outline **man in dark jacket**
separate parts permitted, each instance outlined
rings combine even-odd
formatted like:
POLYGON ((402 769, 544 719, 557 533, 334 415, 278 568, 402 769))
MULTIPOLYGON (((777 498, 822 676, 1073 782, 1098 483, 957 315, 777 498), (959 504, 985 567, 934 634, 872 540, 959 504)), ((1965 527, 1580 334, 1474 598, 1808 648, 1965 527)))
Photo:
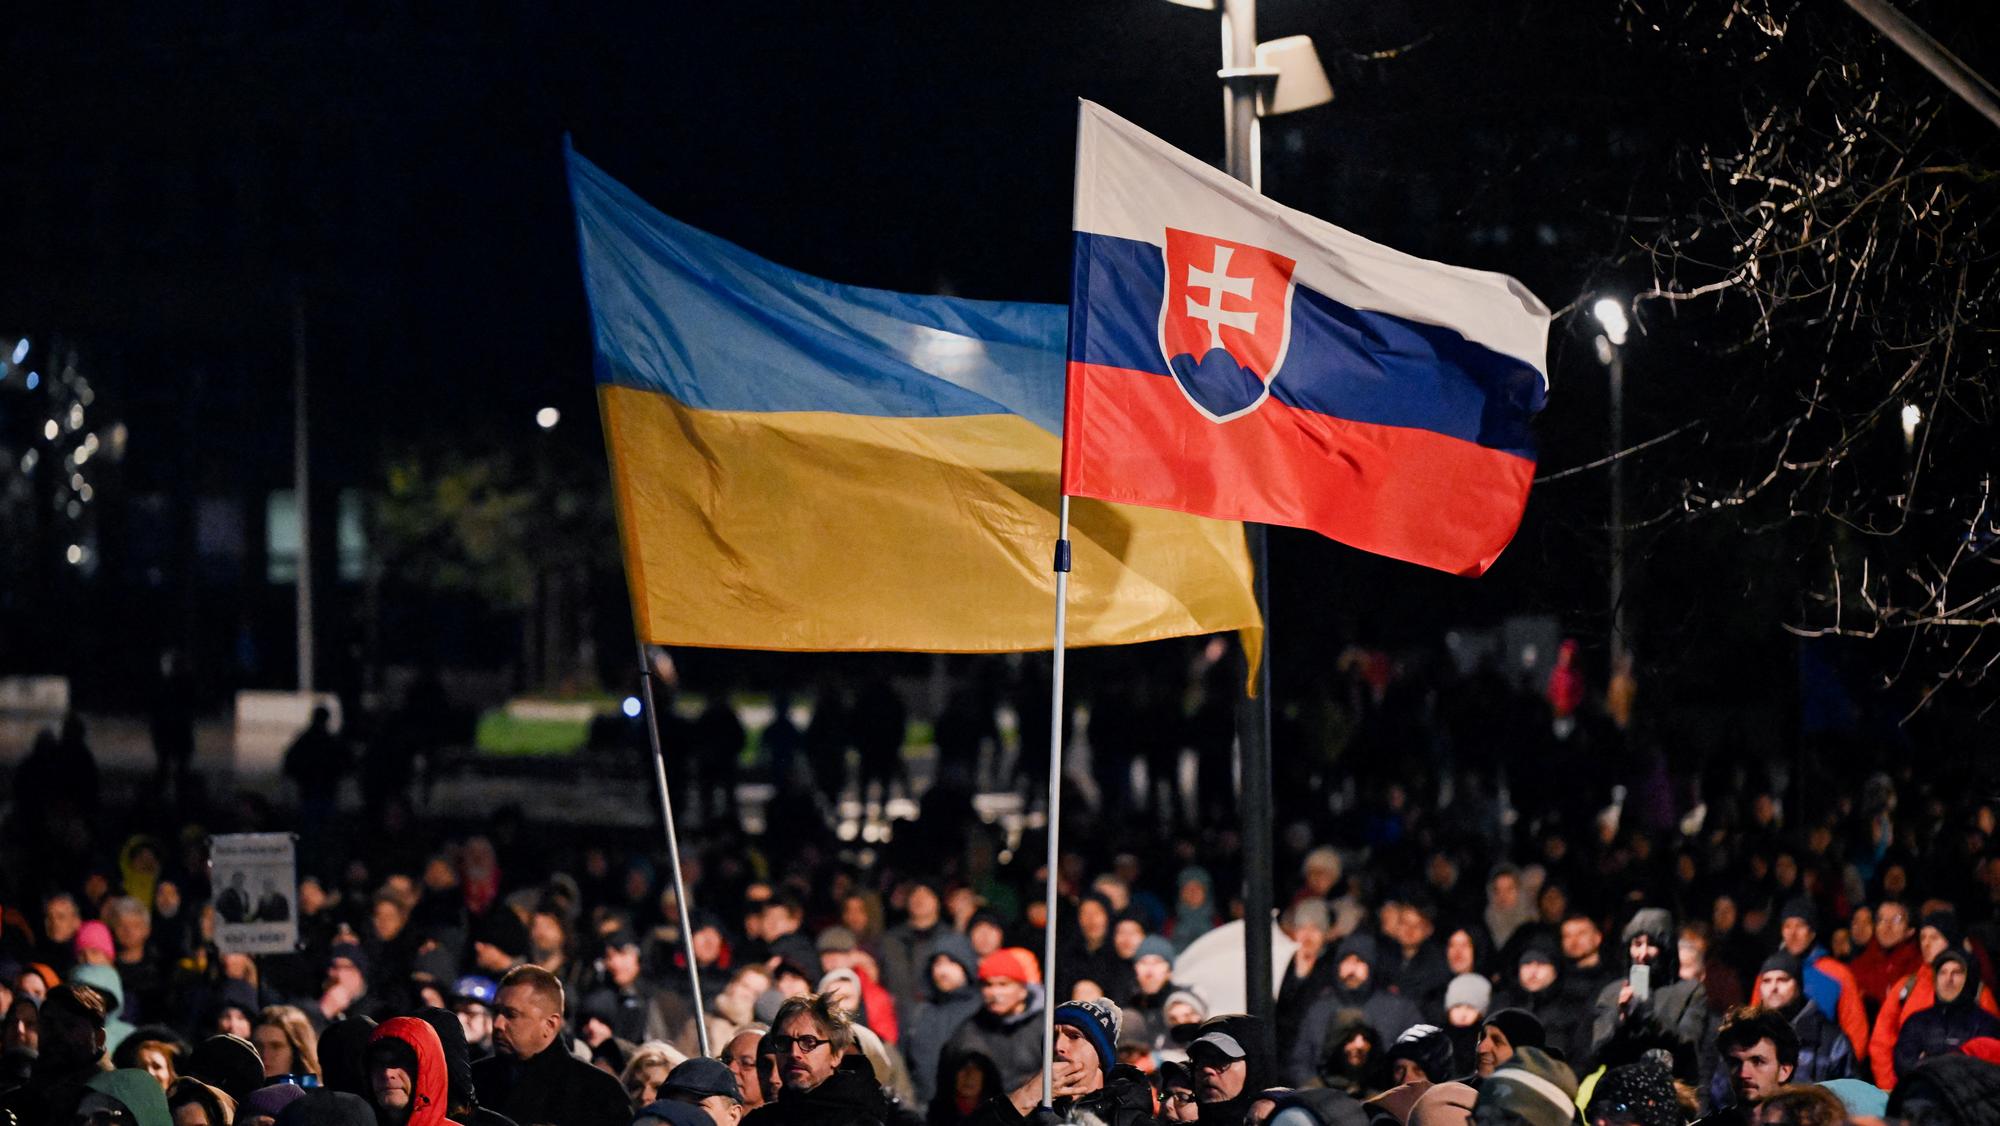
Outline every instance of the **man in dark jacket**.
POLYGON ((1345 937, 1340 943, 1335 954, 1336 976, 1333 988, 1308 1009, 1286 1059, 1286 1077, 1296 1086, 1312 1079, 1327 1049, 1327 1038, 1336 1026, 1344 1024, 1357 1012, 1375 1032, 1380 1043, 1392 1042, 1406 1029, 1423 1021, 1418 1008, 1409 1000, 1376 987, 1373 966, 1379 948, 1372 937, 1358 934, 1345 937))
POLYGON ((1792 1079, 1798 1062, 1798 1039, 1785 1017, 1768 1009, 1750 1008, 1732 1012, 1717 1034, 1717 1050, 1722 1063, 1717 1072, 1724 1088, 1715 1101, 1716 1109, 1694 1126, 1747 1126, 1757 1103, 1773 1094, 1792 1079))
POLYGON ((1275 1052, 1270 1028, 1255 1017, 1238 1014, 1211 1018, 1200 1026, 1200 1034, 1189 1046, 1189 1062, 1195 1072, 1198 1122, 1212 1126, 1240 1126, 1247 1122, 1251 1106, 1275 1078, 1275 1052))
POLYGON ((991 953, 980 961, 979 973, 983 1005, 959 1029, 947 1043, 942 1054, 953 1059, 975 1052, 991 1060, 1001 1073, 1002 1090, 1015 1090, 1042 1067, 1042 991, 1035 968, 1018 948, 1005 947, 991 953))
POLYGON ((646 1040, 649 1009, 659 988, 643 974, 640 941, 631 931, 620 927, 605 936, 602 949, 603 976, 597 988, 588 991, 582 1001, 582 1012, 603 1015, 614 1037, 633 1043, 646 1040))
POLYGON ((1799 958, 1781 949, 1763 962, 1759 977, 1759 989, 1765 1006, 1785 1018, 1790 1024, 1799 1042, 1797 1062, 1792 1079, 1793 1083, 1814 1083, 1855 1076, 1857 1062, 1847 1037, 1828 1015, 1821 1012, 1803 988, 1804 970, 1799 958))
POLYGON ((1678 950, 1672 916, 1665 909, 1647 908, 1637 911, 1623 930, 1630 968, 1644 971, 1649 981, 1646 998, 1638 997, 1632 977, 1603 986, 1595 1001, 1589 1058, 1613 1066, 1635 1061, 1646 1049, 1665 1048, 1674 1056, 1677 1077, 1692 1084, 1713 1073, 1716 1060, 1712 1046, 1721 1021, 1709 1004, 1702 981, 1682 979, 1678 972, 1678 950))
POLYGON ((49 990, 39 1009, 39 1054, 28 1082, 0 1097, 0 1121, 11 1112, 20 1123, 69 1122, 86 1089, 85 1084, 102 1070, 107 1007, 104 995, 87 985, 64 983, 49 990))
POLYGON ((928 939, 927 992, 924 1000, 915 1007, 904 1026, 901 1044, 912 1078, 917 1105, 928 1106, 936 1093, 937 1067, 944 1046, 983 1003, 976 982, 977 959, 967 938, 948 930, 928 939))
POLYGON ((1903 1024, 1896 1041, 1895 1062, 1898 1075, 1908 1075, 1923 1059, 1957 1053, 1964 1042, 1977 1037, 2000 1037, 2000 1021, 1976 1004, 1980 985, 1978 963, 1960 949, 1950 947, 1938 955, 1932 964, 1936 1000, 1933 1004, 1909 1017, 1903 1024))
POLYGON ((1515 973, 1515 981, 1497 990, 1493 1003, 1496 1008, 1512 1008, 1526 1011, 1540 1021, 1545 1031, 1546 1044, 1567 1052, 1572 1044, 1581 1013, 1560 988, 1559 960, 1551 947, 1538 941, 1527 943, 1520 957, 1515 973))
POLYGON ((496 1055, 473 1065, 473 1078, 479 1101, 518 1123, 554 1126, 628 1126, 633 1114, 623 1086, 613 1076, 568 1054, 560 1040, 566 1002, 561 983, 551 972, 531 964, 514 968, 502 980, 494 1005, 493 1037, 496 1055))
POLYGON ((843 1058, 855 1040, 852 1025, 830 995, 807 995, 790 998, 778 1009, 767 1043, 777 1050, 782 1082, 776 1102, 768 1102, 742 1119, 745 1126, 884 1126, 889 1112, 887 1101, 863 1058, 856 1069, 842 1067, 843 1058))
MULTIPOLYGON (((1050 1075, 1053 1111, 1061 1121, 1075 1121, 1081 1114, 1089 1114, 1107 1126, 1155 1126, 1152 1089, 1145 1075, 1132 1066, 1116 1062, 1116 1050, 1122 1026, 1122 1011, 1108 999, 1066 1002, 1055 1011, 1056 1037, 1050 1075)), ((999 1126, 1026 1121, 1041 1101, 1042 1076, 1039 1072, 1017 1088, 991 1100, 970 1120, 971 1126, 999 1126)))
POLYGON ((1413 1003, 1423 1012, 1442 1011, 1443 996, 1452 975, 1442 948, 1435 939, 1436 907, 1425 894, 1402 894, 1391 916, 1390 928, 1384 935, 1388 942, 1375 964, 1383 988, 1413 1003))
POLYGON ((900 1007, 919 1002, 930 992, 928 969, 935 941, 945 934, 956 934, 943 920, 941 898, 935 887, 920 882, 908 892, 906 904, 906 919, 882 936, 880 962, 882 985, 890 991, 900 1007))

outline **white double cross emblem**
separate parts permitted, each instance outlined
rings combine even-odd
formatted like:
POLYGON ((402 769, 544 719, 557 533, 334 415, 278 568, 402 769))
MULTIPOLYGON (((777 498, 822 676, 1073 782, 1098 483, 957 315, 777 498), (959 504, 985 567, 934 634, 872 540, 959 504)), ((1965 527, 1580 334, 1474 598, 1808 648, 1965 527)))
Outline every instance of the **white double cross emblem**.
POLYGON ((1225 294, 1249 300, 1254 290, 1255 278, 1229 275, 1228 270, 1233 254, 1233 247, 1217 246, 1214 251, 1213 270, 1202 271, 1189 264, 1186 283, 1189 289, 1204 289, 1208 296, 1208 304, 1199 304, 1191 294, 1185 296, 1186 316, 1204 322, 1208 331, 1210 349, 1223 349, 1220 331, 1225 326, 1254 334, 1258 313, 1223 309, 1222 299, 1225 294))

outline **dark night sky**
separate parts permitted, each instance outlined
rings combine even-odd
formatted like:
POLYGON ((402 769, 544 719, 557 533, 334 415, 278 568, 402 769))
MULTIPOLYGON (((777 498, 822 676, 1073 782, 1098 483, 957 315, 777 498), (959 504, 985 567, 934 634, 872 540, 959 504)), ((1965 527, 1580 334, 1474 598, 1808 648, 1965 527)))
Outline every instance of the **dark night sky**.
MULTIPOLYGON (((365 3, 267 6, 243 1, 102 18, 51 4, 0 27, 9 108, 0 187, 0 331, 60 332, 84 344, 110 400, 176 436, 152 465, 135 455, 132 472, 173 488, 252 475, 279 488, 287 471, 288 298, 295 278, 307 295, 325 472, 365 480, 381 447, 449 434, 526 442, 533 408, 552 402, 581 423, 560 428, 562 450, 579 463, 601 458, 560 152, 561 136, 666 211, 792 267, 845 282, 981 298, 1065 299, 1075 98, 1090 97, 1206 160, 1222 151, 1216 17, 1156 0, 1029 0, 1023 3, 704 4, 365 3)), ((1517 274, 1557 309, 1597 286, 1632 285, 1599 266, 1622 245, 1619 215, 1701 98, 1728 100, 1729 90, 1695 82, 1663 100, 1667 64, 1629 48, 1612 6, 1529 0, 1263 0, 1259 38, 1313 34, 1338 91, 1336 104, 1265 124, 1265 190, 1275 198, 1414 253, 1517 274)), ((1278 537, 1276 587, 1280 610, 1360 631, 1434 638, 1443 624, 1527 608, 1565 613, 1586 632, 1601 628, 1602 481, 1538 489, 1520 539, 1490 577, 1475 584, 1371 559, 1302 534, 1278 537)), ((1572 465, 1604 450, 1602 377, 1577 327, 1558 321, 1550 360, 1556 388, 1542 422, 1544 467, 1572 465)), ((1648 433, 1647 391, 1631 403, 1633 433, 1648 433)))

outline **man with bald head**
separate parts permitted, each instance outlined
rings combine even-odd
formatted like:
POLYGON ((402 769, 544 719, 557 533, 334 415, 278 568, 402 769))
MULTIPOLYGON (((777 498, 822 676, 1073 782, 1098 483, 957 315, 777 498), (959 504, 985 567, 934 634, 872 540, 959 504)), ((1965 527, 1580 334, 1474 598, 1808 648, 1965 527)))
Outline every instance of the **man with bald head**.
POLYGON ((517 1122, 555 1126, 627 1126, 633 1115, 623 1087, 615 1077, 570 1055, 562 1038, 566 998, 560 981, 550 972, 532 964, 516 967, 502 979, 492 1009, 494 1056, 473 1065, 473 1078, 480 1102, 517 1122))

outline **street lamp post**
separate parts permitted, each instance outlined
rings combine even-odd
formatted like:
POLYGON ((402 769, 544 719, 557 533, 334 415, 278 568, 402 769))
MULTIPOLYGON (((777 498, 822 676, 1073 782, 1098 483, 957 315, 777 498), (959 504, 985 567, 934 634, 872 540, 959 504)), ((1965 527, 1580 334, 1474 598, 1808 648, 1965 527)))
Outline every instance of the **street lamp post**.
POLYGON ((1594 303, 1593 314, 1603 331, 1596 341, 1599 359, 1609 371, 1610 484, 1609 526, 1610 570, 1609 590, 1611 618, 1610 648, 1612 677, 1624 675, 1629 657, 1629 640, 1625 618, 1625 568, 1626 534, 1624 512, 1623 458, 1618 456, 1624 447, 1623 395, 1624 371, 1623 349, 1630 325, 1621 302, 1607 296, 1594 303))
MULTIPOLYGON (((1256 0, 1219 0, 1225 128, 1225 171, 1254 191, 1261 191, 1260 119, 1331 102, 1333 91, 1308 37, 1295 35, 1259 45, 1256 39, 1256 0)), ((1264 660, 1259 661, 1255 697, 1240 701, 1237 711, 1243 840, 1246 996, 1249 1012, 1269 1023, 1274 1018, 1274 972, 1269 930, 1274 907, 1270 755, 1270 633, 1266 633, 1264 660)), ((1260 616, 1270 630, 1266 526, 1248 522, 1244 525, 1260 616)), ((1171 0, 1185 6, 1214 10, 1217 0, 1171 0)))

